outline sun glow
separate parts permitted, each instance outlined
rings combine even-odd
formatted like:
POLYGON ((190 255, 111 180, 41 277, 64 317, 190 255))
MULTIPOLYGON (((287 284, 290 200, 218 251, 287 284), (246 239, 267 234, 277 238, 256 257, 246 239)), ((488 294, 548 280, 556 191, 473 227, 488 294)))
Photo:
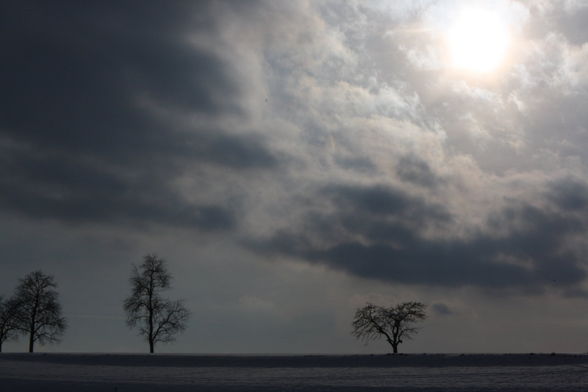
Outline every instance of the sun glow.
POLYGON ((487 73, 497 69, 504 63, 510 44, 510 33, 508 27, 498 14, 487 10, 473 9, 464 9, 447 33, 447 40, 452 64, 456 68, 478 73, 487 73))

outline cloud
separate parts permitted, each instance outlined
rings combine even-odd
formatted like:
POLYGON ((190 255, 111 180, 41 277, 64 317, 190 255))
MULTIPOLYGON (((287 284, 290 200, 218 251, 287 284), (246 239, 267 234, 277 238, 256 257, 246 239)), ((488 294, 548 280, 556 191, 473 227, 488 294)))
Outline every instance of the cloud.
POLYGON ((341 167, 345 169, 351 170, 363 173, 368 173, 373 172, 377 169, 370 159, 366 158, 357 157, 349 156, 345 157, 341 156, 337 156, 334 161, 341 167))
POLYGON ((584 210, 588 209, 588 186, 583 182, 570 178, 566 178, 562 179, 559 179, 552 182, 549 190, 547 196, 552 202, 565 211, 576 211, 580 212, 584 210))
POLYGON ((339 210, 346 214, 359 216, 390 217, 399 218, 406 222, 417 222, 422 225, 431 222, 444 222, 450 220, 451 216, 442 205, 428 203, 422 199, 411 195, 397 187, 379 185, 369 186, 356 186, 350 185, 333 185, 325 189, 325 194, 330 197, 339 210))
POLYGON ((565 189, 555 200, 561 202, 552 207, 541 208, 519 201, 512 201, 504 208, 488 215, 485 227, 473 230, 465 237, 441 232, 435 236, 427 235, 428 225, 439 226, 451 233, 451 214, 439 207, 404 193, 379 187, 371 188, 358 187, 354 188, 336 188, 337 192, 329 194, 337 208, 333 213, 310 217, 303 230, 281 233, 265 242, 256 243, 254 249, 278 256, 288 256, 328 266, 355 276, 394 283, 448 287, 471 287, 520 290, 538 294, 548 287, 568 288, 580 285, 585 280, 584 260, 569 247, 568 240, 578 232, 586 228, 581 214, 570 216, 561 208, 566 208, 565 189), (309 222, 321 222, 317 226, 309 222))
POLYGON ((233 129, 211 125, 212 119, 222 116, 243 116, 241 85, 233 73, 233 65, 212 48, 197 47, 189 37, 216 28, 210 2, 168 2, 165 7, 148 1, 135 8, 128 3, 114 7, 109 2, 89 5, 26 1, 4 5, 2 10, 3 40, 4 59, 0 79, 3 97, 0 109, 0 151, 2 162, 0 186, 0 209, 36 218, 49 218, 65 222, 127 224, 154 223, 211 230, 225 229, 234 226, 237 217, 226 202, 201 190, 203 200, 191 201, 181 193, 176 184, 178 178, 197 165, 202 173, 209 167, 242 170, 273 169, 278 161, 265 144, 264 138, 245 129, 233 129), (204 116, 208 121, 193 121, 194 116, 204 116))
POLYGON ((427 162, 415 156, 403 156, 398 162, 396 169, 396 173, 402 180, 426 187, 435 187, 439 184, 440 180, 432 171, 427 162))
POLYGON ((327 5, 323 10, 325 29, 332 27, 341 32, 348 57, 340 58, 337 73, 326 74, 334 60, 325 46, 324 63, 315 60, 310 68, 294 62, 285 74, 288 82, 275 88, 296 103, 284 117, 305 131, 297 141, 310 153, 299 157, 308 165, 296 173, 296 181, 304 181, 303 196, 295 191, 288 195, 288 219, 273 218, 275 234, 246 241, 253 249, 276 258, 294 259, 343 271, 349 275, 391 283, 449 288, 472 287, 538 295, 549 289, 564 290, 566 286, 581 287, 586 277, 578 236, 585 231, 581 188, 553 190, 552 183, 568 173, 584 179, 587 175, 582 163, 584 126, 578 67, 569 65, 580 54, 555 35, 547 34, 540 39, 524 36, 530 16, 525 5, 500 2, 509 23, 521 24, 513 28, 516 48, 526 48, 498 73, 486 79, 461 76, 443 64, 439 40, 427 17, 446 17, 441 3, 412 14, 381 13, 379 9, 352 5, 331 10, 327 5), (300 66, 310 72, 299 74, 300 66), (432 61, 415 63, 415 58, 432 61))

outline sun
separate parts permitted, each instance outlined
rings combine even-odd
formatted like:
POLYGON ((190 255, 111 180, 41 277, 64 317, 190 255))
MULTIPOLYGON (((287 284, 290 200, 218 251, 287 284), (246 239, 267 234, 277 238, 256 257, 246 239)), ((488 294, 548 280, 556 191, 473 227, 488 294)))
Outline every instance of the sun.
POLYGON ((447 42, 452 65, 456 68, 477 73, 488 73, 497 69, 504 63, 510 44, 510 34, 507 24, 501 19, 499 14, 489 10, 470 8, 462 11, 447 32, 447 42))

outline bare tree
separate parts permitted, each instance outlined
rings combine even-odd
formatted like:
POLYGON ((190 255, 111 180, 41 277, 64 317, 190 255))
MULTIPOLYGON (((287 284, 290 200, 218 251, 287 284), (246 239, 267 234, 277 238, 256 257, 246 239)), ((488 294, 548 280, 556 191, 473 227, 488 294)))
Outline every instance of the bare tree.
POLYGON ((2 352, 2 347, 4 342, 10 340, 16 339, 18 337, 17 312, 18 308, 15 300, 13 299, 4 300, 4 299, 0 297, 0 352, 2 352))
POLYGON ((173 341, 178 333, 184 330, 190 314, 181 301, 172 301, 162 297, 161 292, 169 288, 171 276, 166 267, 165 261, 153 254, 144 257, 144 262, 138 267, 134 265, 130 279, 132 294, 124 301, 124 308, 127 314, 127 323, 130 328, 138 327, 140 335, 145 337, 149 344, 149 352, 153 354, 156 343, 173 341))
POLYGON ((387 308, 367 303, 364 307, 360 308, 356 311, 352 325, 353 329, 352 333, 356 338, 361 339, 367 342, 384 337, 392 348, 394 353, 398 353, 398 346, 406 339, 411 339, 418 331, 414 324, 426 318, 425 305, 419 302, 406 302, 387 308))
POLYGON ((58 301, 57 285, 52 276, 46 275, 40 271, 34 271, 21 279, 14 296, 15 306, 17 306, 16 319, 16 325, 21 332, 29 335, 29 352, 33 352, 35 342, 42 344, 59 342, 66 328, 66 322, 61 313, 61 306, 58 301))

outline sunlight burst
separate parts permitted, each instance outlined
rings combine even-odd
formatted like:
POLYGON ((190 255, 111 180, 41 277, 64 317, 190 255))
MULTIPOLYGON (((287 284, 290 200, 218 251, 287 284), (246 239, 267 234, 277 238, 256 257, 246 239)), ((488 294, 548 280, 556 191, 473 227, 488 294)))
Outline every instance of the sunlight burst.
POLYGON ((481 73, 486 73, 496 70, 504 61, 508 51, 510 42, 510 33, 507 26, 497 13, 481 9, 465 9, 447 33, 447 39, 452 63, 455 68, 481 73))

